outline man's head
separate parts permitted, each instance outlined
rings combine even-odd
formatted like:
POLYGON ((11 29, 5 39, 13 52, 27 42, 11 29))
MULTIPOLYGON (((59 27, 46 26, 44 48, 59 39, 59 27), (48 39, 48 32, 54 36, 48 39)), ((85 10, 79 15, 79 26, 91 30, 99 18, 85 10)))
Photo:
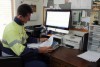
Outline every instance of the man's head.
POLYGON ((30 5, 26 4, 23 4, 19 6, 17 10, 17 18, 18 18, 24 23, 26 23, 30 18, 32 11, 32 7, 31 9, 30 5))

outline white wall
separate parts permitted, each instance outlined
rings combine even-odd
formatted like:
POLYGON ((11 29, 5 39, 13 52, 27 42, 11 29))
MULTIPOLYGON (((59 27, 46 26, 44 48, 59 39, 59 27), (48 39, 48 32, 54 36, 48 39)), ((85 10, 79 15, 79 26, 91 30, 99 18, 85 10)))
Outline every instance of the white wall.
MULTIPOLYGON (((32 4, 37 6, 36 7, 37 20, 32 21, 28 21, 25 25, 25 26, 29 26, 36 25, 43 24, 43 0, 15 0, 15 15, 16 17, 16 12, 18 7, 21 3, 21 1, 25 1, 22 3, 26 3, 30 5, 32 4)), ((34 13, 33 12, 33 14, 34 14, 34 13)))

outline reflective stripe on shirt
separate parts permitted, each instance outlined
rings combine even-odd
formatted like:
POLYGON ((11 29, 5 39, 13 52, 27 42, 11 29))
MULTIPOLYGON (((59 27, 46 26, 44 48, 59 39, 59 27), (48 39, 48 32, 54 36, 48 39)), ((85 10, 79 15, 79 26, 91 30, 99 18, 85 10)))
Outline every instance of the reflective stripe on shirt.
POLYGON ((22 37, 22 43, 23 45, 26 39, 25 37, 22 37))
POLYGON ((11 47, 17 43, 21 43, 21 41, 19 40, 15 40, 8 44, 6 40, 2 40, 2 43, 6 44, 10 47, 11 47))

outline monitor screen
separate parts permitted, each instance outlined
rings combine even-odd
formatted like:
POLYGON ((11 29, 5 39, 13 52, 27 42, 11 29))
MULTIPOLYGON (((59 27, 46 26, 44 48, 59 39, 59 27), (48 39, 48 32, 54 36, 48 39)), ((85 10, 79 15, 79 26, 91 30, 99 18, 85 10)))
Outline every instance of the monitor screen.
POLYGON ((60 28, 64 29, 68 29, 69 28, 69 24, 71 17, 70 19, 71 15, 71 10, 65 10, 51 9, 50 11, 50 9, 46 11, 46 26, 49 27, 59 28, 62 29, 60 28))

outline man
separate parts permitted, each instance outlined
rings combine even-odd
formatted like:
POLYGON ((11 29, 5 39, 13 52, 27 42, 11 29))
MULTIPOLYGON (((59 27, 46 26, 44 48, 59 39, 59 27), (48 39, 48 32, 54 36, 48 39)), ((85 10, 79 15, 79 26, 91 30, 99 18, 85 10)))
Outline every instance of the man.
POLYGON ((2 44, 3 42, 3 48, 5 53, 10 55, 19 56, 23 58, 25 65, 25 67, 46 67, 46 65, 41 61, 36 59, 38 59, 38 56, 37 58, 38 54, 43 53, 47 53, 52 51, 52 48, 50 47, 41 47, 37 49, 27 48, 27 39, 28 37, 26 33, 24 28, 24 24, 27 23, 27 22, 30 18, 32 11, 31 7, 30 6, 26 4, 23 4, 19 6, 17 10, 17 15, 14 19, 14 21, 7 25, 5 28, 3 35, 2 44))

